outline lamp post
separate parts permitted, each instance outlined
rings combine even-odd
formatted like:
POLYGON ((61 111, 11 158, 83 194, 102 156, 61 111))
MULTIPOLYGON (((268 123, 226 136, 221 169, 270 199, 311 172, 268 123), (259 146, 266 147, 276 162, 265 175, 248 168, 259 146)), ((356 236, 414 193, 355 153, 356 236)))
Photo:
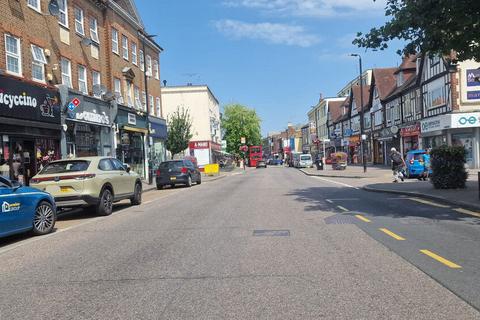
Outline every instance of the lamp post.
POLYGON ((148 173, 148 184, 153 184, 153 172, 152 163, 151 158, 152 160, 152 154, 150 142, 150 123, 149 119, 150 113, 150 109, 151 107, 149 102, 148 87, 147 81, 148 79, 147 73, 146 58, 146 50, 145 39, 151 39, 157 35, 149 35, 144 32, 144 30, 138 30, 141 37, 142 42, 143 58, 144 82, 145 95, 146 105, 146 110, 147 114, 146 119, 147 134, 146 138, 148 142, 147 144, 149 149, 149 159, 147 160, 149 164, 148 173))
POLYGON ((363 85, 362 72, 363 74, 362 65, 362 59, 360 54, 350 54, 350 56, 359 58, 359 69, 360 75, 359 73, 360 89, 360 102, 361 106, 360 121, 361 146, 362 158, 364 173, 366 173, 367 169, 366 160, 364 132, 364 110, 363 89, 363 85))

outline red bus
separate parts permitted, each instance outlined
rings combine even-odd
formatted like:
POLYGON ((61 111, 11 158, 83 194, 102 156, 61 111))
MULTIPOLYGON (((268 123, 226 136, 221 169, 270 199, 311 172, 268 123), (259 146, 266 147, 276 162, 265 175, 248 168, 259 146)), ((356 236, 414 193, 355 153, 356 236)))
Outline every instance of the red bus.
POLYGON ((257 161, 262 160, 262 155, 263 157, 262 150, 262 146, 250 146, 249 149, 249 166, 252 167, 256 167, 257 163, 257 161))

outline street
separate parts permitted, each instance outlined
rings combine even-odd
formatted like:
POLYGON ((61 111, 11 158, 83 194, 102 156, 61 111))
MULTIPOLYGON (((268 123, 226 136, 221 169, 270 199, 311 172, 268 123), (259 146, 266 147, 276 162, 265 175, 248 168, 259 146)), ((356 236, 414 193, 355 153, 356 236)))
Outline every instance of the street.
POLYGON ((135 207, 118 204, 112 216, 100 218, 81 213, 61 218, 53 234, 41 237, 16 236, 0 240, 0 319, 305 319, 480 319, 480 272, 480 219, 462 214, 445 205, 409 197, 367 192, 355 187, 355 180, 311 177, 293 168, 269 167, 265 169, 254 169, 190 188, 179 188, 145 192, 143 205, 135 207))

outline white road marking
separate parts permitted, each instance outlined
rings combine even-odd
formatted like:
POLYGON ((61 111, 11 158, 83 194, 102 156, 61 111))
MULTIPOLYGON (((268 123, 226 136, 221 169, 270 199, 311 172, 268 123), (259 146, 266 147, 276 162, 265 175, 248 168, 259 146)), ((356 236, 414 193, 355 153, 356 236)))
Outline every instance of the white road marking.
POLYGON ((329 199, 326 199, 326 200, 328 203, 333 204, 333 201, 329 199))
POLYGON ((337 208, 341 209, 343 211, 347 212, 350 210, 342 206, 337 206, 337 208))
POLYGON ((336 199, 327 199, 327 201, 357 201, 361 199, 358 198, 340 198, 336 199))
POLYGON ((335 181, 316 176, 309 176, 313 178, 314 178, 331 183, 336 184, 350 188, 357 189, 355 190, 360 190, 360 188, 349 185, 345 183, 335 181))

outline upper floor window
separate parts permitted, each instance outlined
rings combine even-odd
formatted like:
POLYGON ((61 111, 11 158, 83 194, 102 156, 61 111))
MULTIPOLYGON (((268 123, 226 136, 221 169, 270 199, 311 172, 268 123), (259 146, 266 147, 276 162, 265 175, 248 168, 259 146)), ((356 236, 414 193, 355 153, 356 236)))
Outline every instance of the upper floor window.
POLYGON ((35 45, 31 45, 32 57, 32 79, 37 81, 44 82, 45 82, 45 66, 47 63, 43 48, 41 48, 35 45))
POLYGON ((137 65, 137 47, 136 43, 132 43, 131 56, 132 54, 132 63, 135 65, 137 65))
POLYGON ((146 110, 146 105, 147 101, 146 99, 146 95, 145 91, 142 91, 142 104, 143 110, 146 110))
POLYGON ((98 23, 96 18, 90 17, 89 25, 90 27, 90 36, 93 42, 99 43, 98 28, 98 23))
POLYGON ((27 5, 31 8, 39 12, 41 12, 41 9, 40 0, 27 0, 27 5))
POLYGON ((151 95, 149 95, 149 102, 150 114, 153 115, 155 114, 155 112, 154 97, 151 95))
POLYGON ((159 80, 159 65, 157 60, 154 60, 153 64, 154 66, 155 79, 159 80))
POLYGON ((140 64, 140 68, 143 72, 145 67, 144 64, 144 54, 142 50, 140 50, 139 52, 140 54, 140 58, 139 56, 140 60, 139 62, 140 64))
POLYGON ((127 103, 129 107, 133 108, 134 106, 134 100, 132 98, 132 94, 134 90, 133 91, 133 86, 132 82, 128 81, 127 82, 126 94, 127 96, 127 103))
POLYGON ((20 39, 7 34, 5 36, 6 62, 7 72, 17 75, 22 76, 21 51, 20 44, 20 39))
POLYGON ((62 84, 66 85, 70 88, 72 88, 71 68, 71 64, 70 60, 63 58, 61 58, 61 66, 62 80, 62 84))
POLYGON ((161 107, 160 98, 156 98, 156 113, 158 117, 161 117, 162 116, 161 111, 161 107))
POLYGON ((123 97, 121 87, 121 80, 116 78, 114 80, 114 91, 116 96, 117 102, 123 104, 123 97))
POLYGON ((60 24, 68 28, 68 11, 67 0, 58 0, 59 12, 58 19, 60 24))
POLYGON ((79 91, 85 94, 88 94, 87 77, 87 71, 85 66, 79 65, 78 68, 78 81, 79 91))
POLYGON ((142 105, 140 99, 140 91, 138 86, 135 86, 134 89, 134 96, 135 102, 134 100, 135 108, 140 109, 142 108, 142 105))
POLYGON ((83 35, 84 35, 84 13, 82 9, 76 7, 74 8, 75 24, 75 31, 80 34, 83 35))
POLYGON ((128 60, 129 58, 128 40, 128 38, 124 35, 122 35, 122 55, 124 59, 128 60))
MULTIPOLYGON (((100 73, 96 71, 92 71, 92 86, 97 86, 101 84, 101 75, 100 73)), ((94 95, 95 97, 100 98, 101 98, 101 94, 98 94, 97 90, 95 90, 94 95), (97 94, 95 93, 96 91, 97 93, 97 94)))
POLYGON ((152 60, 150 56, 148 54, 146 57, 146 64, 148 76, 152 76, 153 75, 152 68, 152 60))
POLYGON ((118 36, 118 31, 114 28, 113 27, 111 31, 112 33, 112 52, 116 53, 117 54, 119 53, 118 36))
POLYGON ((430 67, 436 66, 436 65, 440 63, 440 57, 438 55, 434 55, 430 57, 429 56, 430 63, 430 67))

